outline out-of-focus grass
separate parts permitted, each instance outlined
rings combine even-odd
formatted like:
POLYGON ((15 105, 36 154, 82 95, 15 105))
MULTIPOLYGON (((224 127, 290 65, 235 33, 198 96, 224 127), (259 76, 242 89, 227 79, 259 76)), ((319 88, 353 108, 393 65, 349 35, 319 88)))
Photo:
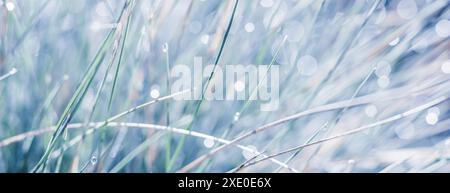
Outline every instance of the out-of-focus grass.
POLYGON ((204 0, 180 1, 165 0, 135 1, 125 0, 71 1, 1 0, 0 12, 0 172, 154 172, 177 171, 226 172, 231 170, 245 172, 447 172, 450 168, 448 163, 450 143, 449 139, 450 49, 450 2, 446 0, 340 1, 315 1, 271 0, 239 1, 234 12, 235 1, 204 0), (194 56, 203 57, 203 62, 221 66, 231 64, 277 65, 280 69, 280 109, 270 112, 259 111, 258 101, 175 101, 169 90, 171 81, 168 71, 176 64, 193 65, 194 56))

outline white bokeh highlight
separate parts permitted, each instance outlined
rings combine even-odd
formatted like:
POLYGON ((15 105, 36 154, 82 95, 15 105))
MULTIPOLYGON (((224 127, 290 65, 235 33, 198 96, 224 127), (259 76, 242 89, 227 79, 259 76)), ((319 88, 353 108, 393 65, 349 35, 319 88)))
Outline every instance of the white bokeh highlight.
POLYGON ((411 19, 415 17, 418 11, 418 8, 416 3, 415 0, 402 0, 398 3, 397 8, 397 13, 401 18, 406 19, 411 19))
POLYGON ((441 19, 435 26, 435 30, 436 34, 440 37, 445 38, 449 36, 450 36, 450 21, 446 19, 441 19))
POLYGON ((374 105, 368 105, 367 107, 366 105, 365 112, 365 113, 367 116, 372 118, 375 117, 378 112, 378 110, 376 106, 374 105))
POLYGON ((5 5, 5 6, 8 12, 9 11, 13 11, 15 8, 15 4, 12 2, 7 2, 5 5))
POLYGON ((381 88, 387 88, 390 84, 390 80, 388 76, 384 75, 380 77, 379 77, 377 81, 378 86, 381 88))
POLYGON ((272 0, 261 0, 260 3, 261 6, 265 8, 268 8, 273 6, 274 5, 274 1, 272 0))
POLYGON ((442 72, 446 74, 450 74, 450 60, 446 60, 446 61, 442 63, 441 68, 442 72))
POLYGON ((157 86, 153 86, 153 87, 150 92, 150 96, 155 99, 159 97, 160 95, 159 87, 157 86))
POLYGON ((203 142, 203 145, 207 148, 212 148, 214 146, 215 142, 214 140, 210 138, 206 138, 203 142))
POLYGON ((255 25, 252 23, 251 22, 247 23, 244 27, 246 32, 250 33, 254 31, 255 29, 255 25))
POLYGON ((297 64, 297 68, 300 74, 306 76, 310 76, 314 74, 317 71, 318 67, 317 61, 313 56, 309 55, 305 55, 300 58, 297 64))

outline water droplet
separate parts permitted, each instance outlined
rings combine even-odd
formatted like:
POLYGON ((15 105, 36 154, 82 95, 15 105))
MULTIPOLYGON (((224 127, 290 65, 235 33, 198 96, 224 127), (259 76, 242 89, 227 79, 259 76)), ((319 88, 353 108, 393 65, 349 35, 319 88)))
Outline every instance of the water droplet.
POLYGON ((435 26, 435 30, 436 34, 440 37, 445 38, 449 36, 450 36, 450 21, 445 19, 441 19, 435 26))
POLYGON ((168 52, 168 43, 164 43, 162 47, 162 51, 166 53, 168 52))
POLYGON ((261 6, 267 8, 268 8, 273 6, 274 2, 273 0, 261 0, 260 3, 261 6))
POLYGON ((396 38, 388 44, 391 46, 394 46, 398 44, 400 40, 400 38, 398 37, 396 38))
POLYGON ((255 27, 253 23, 250 22, 246 24, 245 27, 244 26, 246 32, 250 33, 254 31, 255 29, 255 27))
POLYGON ((411 19, 417 14, 418 10, 416 2, 413 0, 402 0, 398 3, 397 8, 397 13, 401 18, 406 19, 411 19))
POLYGON ((375 117, 375 116, 378 112, 378 111, 375 105, 369 105, 365 108, 365 112, 368 117, 375 117))
POLYGON ((236 121, 239 120, 240 116, 240 113, 238 112, 236 112, 233 118, 235 122, 236 121))
POLYGON ((251 152, 249 151, 243 150, 242 155, 243 155, 245 159, 250 159, 257 155, 256 152, 257 152, 257 148, 254 146, 250 145, 246 147, 252 150, 251 152))
POLYGON ((316 59, 313 56, 309 55, 305 55, 299 59, 297 66, 297 68, 300 73, 301 74, 305 76, 310 76, 314 74, 317 70, 317 68, 318 68, 316 59))
POLYGON ((9 73, 9 74, 14 75, 16 73, 17 73, 18 70, 16 68, 12 68, 9 73))
POLYGON ((208 148, 212 148, 215 143, 215 141, 214 140, 210 138, 206 138, 203 142, 204 146, 208 148))
POLYGON ((155 99, 159 97, 160 95, 159 89, 157 88, 152 88, 150 92, 150 96, 155 99))
POLYGON ((442 72, 444 72, 446 74, 450 74, 450 60, 448 60, 444 62, 441 67, 442 72))
POLYGON ((438 114, 434 113, 432 113, 428 112, 426 116, 426 120, 427 124, 431 125, 435 125, 438 121, 439 117, 438 119, 438 114))
POLYGON ((96 156, 92 156, 90 160, 90 162, 92 165, 96 165, 98 160, 97 161, 97 157, 96 156))

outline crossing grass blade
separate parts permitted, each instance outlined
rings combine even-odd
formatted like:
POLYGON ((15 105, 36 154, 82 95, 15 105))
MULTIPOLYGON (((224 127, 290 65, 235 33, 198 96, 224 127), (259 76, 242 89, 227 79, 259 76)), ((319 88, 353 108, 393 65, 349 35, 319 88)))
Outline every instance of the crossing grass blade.
MULTIPOLYGON (((77 110, 95 76, 97 73, 99 68, 103 61, 108 50, 107 50, 113 42, 113 38, 115 33, 115 29, 112 29, 108 34, 106 38, 103 42, 94 58, 86 71, 80 84, 66 107, 57 124, 57 129, 53 134, 50 140, 44 153, 38 162, 32 170, 32 172, 44 171, 45 167, 48 157, 52 152, 56 144, 58 139, 62 134, 64 132, 67 125, 70 121, 77 110)), ((118 21, 120 19, 128 4, 126 4, 123 8, 118 21)))

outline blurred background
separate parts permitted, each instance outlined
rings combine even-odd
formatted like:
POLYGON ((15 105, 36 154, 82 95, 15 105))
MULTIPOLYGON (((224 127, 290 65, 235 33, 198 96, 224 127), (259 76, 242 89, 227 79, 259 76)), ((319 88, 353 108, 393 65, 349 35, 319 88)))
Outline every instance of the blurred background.
POLYGON ((29 172, 44 159, 40 172, 175 172, 213 149, 263 125, 276 123, 221 150, 188 171, 195 172, 450 172, 450 103, 448 99, 450 92, 450 0, 358 0, 348 1, 326 0, 242 0, 238 1, 202 0, 76 0, 0 0, 0 172, 29 172), (100 127, 96 124, 139 105, 171 94, 168 88, 173 79, 167 75, 167 69, 176 64, 193 65, 194 57, 203 57, 203 64, 213 64, 220 54, 217 65, 239 64, 246 65, 277 65, 280 70, 280 105, 277 111, 261 112, 258 101, 202 101, 196 114, 199 101, 161 100, 113 120, 116 124, 106 124, 100 127), (274 155, 272 159, 261 160, 268 155, 274 155), (171 132, 167 126, 179 129, 171 132), (290 149, 287 153, 275 155, 290 149))

